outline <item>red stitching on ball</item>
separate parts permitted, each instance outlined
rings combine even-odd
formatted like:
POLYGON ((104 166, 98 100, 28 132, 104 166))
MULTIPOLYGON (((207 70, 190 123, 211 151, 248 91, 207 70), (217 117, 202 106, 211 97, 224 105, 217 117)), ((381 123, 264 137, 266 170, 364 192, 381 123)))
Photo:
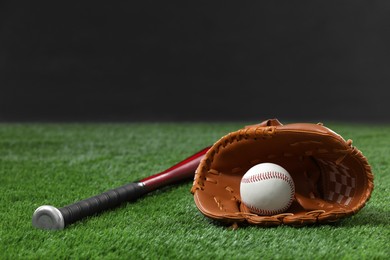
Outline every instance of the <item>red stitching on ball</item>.
POLYGON ((260 215, 273 215, 278 214, 286 210, 289 207, 282 208, 284 209, 274 210, 270 210, 260 209, 256 207, 249 205, 246 206, 251 210, 251 211, 256 213, 260 215))
POLYGON ((293 201, 294 196, 295 192, 295 187, 293 182, 291 178, 289 178, 284 174, 280 172, 270 171, 266 171, 268 172, 264 172, 253 175, 248 178, 242 178, 241 182, 246 183, 252 183, 264 180, 274 179, 274 178, 282 180, 286 182, 287 182, 290 187, 290 199, 286 206, 281 209, 277 210, 270 210, 260 209, 244 202, 250 210, 255 212, 261 215, 272 215, 277 214, 283 212, 289 208, 293 201))

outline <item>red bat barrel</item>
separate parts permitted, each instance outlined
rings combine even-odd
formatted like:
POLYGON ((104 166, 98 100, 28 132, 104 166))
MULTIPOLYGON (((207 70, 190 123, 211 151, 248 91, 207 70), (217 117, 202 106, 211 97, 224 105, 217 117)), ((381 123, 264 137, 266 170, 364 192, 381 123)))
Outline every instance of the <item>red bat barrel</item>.
POLYGON ((52 206, 46 205, 37 208, 33 214, 32 223, 36 228, 44 229, 57 230, 62 229, 71 224, 86 217, 117 207, 125 202, 134 201, 145 194, 162 187, 178 182, 193 178, 195 171, 201 160, 210 147, 207 147, 166 170, 136 182, 130 183, 115 189, 110 190, 101 194, 75 203, 58 209, 52 206))

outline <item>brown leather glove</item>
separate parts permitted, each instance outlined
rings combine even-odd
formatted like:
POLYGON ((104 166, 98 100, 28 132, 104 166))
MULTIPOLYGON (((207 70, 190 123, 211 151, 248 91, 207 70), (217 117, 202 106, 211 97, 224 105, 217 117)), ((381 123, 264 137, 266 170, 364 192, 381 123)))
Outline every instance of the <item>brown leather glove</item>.
POLYGON ((333 222, 356 213, 362 208, 370 197, 373 187, 373 176, 369 165, 366 159, 359 150, 352 146, 352 140, 346 141, 339 135, 320 124, 311 124, 303 123, 283 125, 277 120, 273 119, 228 134, 215 143, 203 158, 197 169, 191 191, 198 209, 207 217, 231 224, 236 227, 239 223, 246 223, 264 226, 273 226, 283 224, 295 226, 302 226, 307 224, 333 222), (240 182, 242 177, 250 167, 263 162, 271 162, 280 165, 288 171, 292 177, 295 185, 295 197, 291 206, 283 213, 271 216, 261 216, 251 213, 247 207, 241 202, 240 193, 240 182))

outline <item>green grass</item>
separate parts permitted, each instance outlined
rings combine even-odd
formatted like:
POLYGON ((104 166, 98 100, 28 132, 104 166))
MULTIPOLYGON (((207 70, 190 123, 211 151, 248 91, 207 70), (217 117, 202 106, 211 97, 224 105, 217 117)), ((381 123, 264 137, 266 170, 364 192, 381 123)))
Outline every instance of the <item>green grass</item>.
POLYGON ((33 228, 31 224, 32 213, 40 205, 47 204, 60 207, 161 171, 219 139, 223 135, 244 125, 240 123, 190 124, 9 124, 2 123, 0 130, 0 259, 46 259, 69 258, 92 259, 100 258, 123 259, 170 259, 174 258, 187 259, 268 259, 272 258, 291 259, 389 259, 390 223, 390 126, 349 125, 333 124, 327 125, 347 139, 352 138, 356 147, 363 151, 372 166, 375 177, 375 187, 371 199, 359 213, 335 224, 297 228, 285 226, 273 228, 246 227, 233 231, 207 219, 197 210, 190 192, 191 182, 169 187, 151 194, 133 203, 74 224, 62 231, 46 231, 33 228))

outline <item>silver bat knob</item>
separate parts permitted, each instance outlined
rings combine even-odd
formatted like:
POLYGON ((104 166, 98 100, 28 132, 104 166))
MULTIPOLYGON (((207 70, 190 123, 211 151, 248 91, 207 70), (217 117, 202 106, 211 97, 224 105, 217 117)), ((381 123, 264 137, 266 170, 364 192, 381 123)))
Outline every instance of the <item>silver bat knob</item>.
POLYGON ((38 207, 33 214, 32 221, 32 225, 37 228, 41 229, 54 230, 59 230, 64 229, 65 225, 64 219, 62 213, 56 208, 52 206, 48 205, 38 207))

